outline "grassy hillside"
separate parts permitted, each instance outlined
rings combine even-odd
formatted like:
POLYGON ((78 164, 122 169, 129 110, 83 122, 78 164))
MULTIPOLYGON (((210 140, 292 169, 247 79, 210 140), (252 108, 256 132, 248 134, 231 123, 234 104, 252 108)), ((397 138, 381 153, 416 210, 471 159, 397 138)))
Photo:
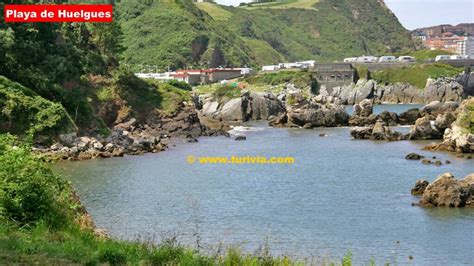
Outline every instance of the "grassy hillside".
POLYGON ((414 47, 410 36, 383 2, 376 0, 297 0, 278 3, 271 3, 246 7, 229 7, 208 3, 193 3, 189 0, 151 0, 147 1, 131 0, 119 4, 120 21, 124 32, 124 43, 128 48, 124 54, 125 60, 137 70, 142 69, 142 65, 153 65, 162 70, 167 68, 233 66, 249 65, 254 66, 279 62, 312 59, 323 61, 340 60, 344 57, 365 54, 393 53, 414 47))
POLYGON ((394 54, 397 56, 406 55, 415 57, 418 61, 428 60, 430 59, 434 59, 439 55, 452 55, 453 53, 448 51, 442 50, 420 50, 416 51, 406 51, 394 54))
POLYGON ((422 89, 426 88, 427 78, 433 78, 446 77, 458 75, 462 70, 462 68, 457 68, 449 65, 441 64, 416 64, 416 65, 399 68, 393 68, 387 69, 380 71, 375 72, 371 74, 372 78, 382 84, 408 83, 422 89))

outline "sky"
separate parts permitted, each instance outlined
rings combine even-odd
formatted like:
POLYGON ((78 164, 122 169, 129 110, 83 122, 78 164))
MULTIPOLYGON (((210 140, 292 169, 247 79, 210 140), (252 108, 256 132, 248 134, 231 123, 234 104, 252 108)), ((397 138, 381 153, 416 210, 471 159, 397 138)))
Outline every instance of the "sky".
MULTIPOLYGON (((418 28, 443 24, 474 23, 474 0, 385 0, 386 3, 396 15, 404 27, 410 30, 418 28)), ((244 0, 216 0, 219 4, 236 6, 241 2, 247 2, 244 0)))

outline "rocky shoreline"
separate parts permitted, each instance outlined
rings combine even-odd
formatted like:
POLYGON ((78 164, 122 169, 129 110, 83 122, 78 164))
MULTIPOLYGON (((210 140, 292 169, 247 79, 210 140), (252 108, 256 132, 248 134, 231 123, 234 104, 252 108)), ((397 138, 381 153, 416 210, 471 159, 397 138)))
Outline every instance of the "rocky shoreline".
POLYGON ((449 77, 434 79, 428 79, 425 89, 421 89, 409 84, 400 83, 394 84, 379 84, 373 80, 360 79, 356 84, 341 87, 327 88, 323 85, 319 90, 319 95, 329 102, 350 105, 357 104, 366 99, 372 99, 374 103, 378 104, 382 103, 401 104, 426 104, 434 101, 447 102, 459 102, 470 96, 474 96, 474 72, 465 72, 455 77, 449 77))
POLYGON ((99 158, 121 157, 125 155, 141 155, 145 153, 155 153, 166 150, 177 139, 182 139, 188 142, 198 142, 197 138, 201 136, 214 136, 221 135, 230 136, 227 132, 230 128, 226 123, 212 119, 202 117, 196 109, 192 106, 182 106, 175 116, 161 116, 158 122, 151 124, 141 124, 134 117, 126 122, 117 124, 112 128, 108 136, 95 135, 93 136, 78 136, 77 133, 63 134, 57 137, 54 144, 50 146, 36 145, 32 148, 34 152, 40 154, 44 159, 49 161, 66 160, 87 160, 99 158))
POLYGON ((252 120, 267 120, 271 127, 291 127, 306 128, 351 126, 350 135, 356 139, 384 140, 389 141, 412 140, 433 140, 444 139, 443 143, 427 147, 426 149, 468 153, 474 153, 474 135, 466 131, 471 122, 470 118, 474 104, 471 97, 462 104, 457 103, 474 92, 472 87, 473 73, 468 77, 464 74, 453 80, 447 78, 429 81, 423 94, 434 96, 423 99, 440 99, 444 101, 432 101, 421 109, 414 108, 399 114, 386 111, 379 114, 373 114, 373 105, 392 98, 391 102, 416 102, 412 96, 403 97, 412 97, 410 101, 399 100, 397 93, 387 91, 380 94, 374 81, 360 80, 353 90, 346 90, 351 94, 347 97, 337 93, 325 94, 323 87, 319 95, 313 95, 305 89, 299 89, 290 84, 280 93, 241 91, 240 97, 222 100, 209 95, 195 95, 190 103, 183 103, 173 115, 160 115, 144 122, 133 118, 114 124, 106 136, 96 134, 91 136, 84 134, 80 136, 76 133, 64 134, 57 137, 52 145, 35 145, 34 151, 41 154, 48 160, 83 160, 124 156, 125 154, 136 155, 159 152, 167 149, 175 139, 183 139, 189 142, 197 142, 199 136, 229 135, 230 125, 243 123, 252 120), (411 125, 410 133, 404 134, 391 130, 392 126, 411 125), (347 113, 343 103, 354 103, 352 116, 347 113))

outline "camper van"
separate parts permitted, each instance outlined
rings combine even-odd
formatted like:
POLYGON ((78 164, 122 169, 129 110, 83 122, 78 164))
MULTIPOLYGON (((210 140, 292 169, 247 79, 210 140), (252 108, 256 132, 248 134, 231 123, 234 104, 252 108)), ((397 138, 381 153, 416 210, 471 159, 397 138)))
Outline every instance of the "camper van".
POLYGON ((349 58, 345 58, 344 61, 346 63, 353 63, 357 62, 357 58, 356 57, 353 57, 349 58))
POLYGON ((398 59, 399 62, 414 62, 417 60, 414 57, 410 56, 400 56, 398 59))
POLYGON ((262 71, 276 71, 280 70, 280 67, 277 65, 266 65, 268 66, 263 66, 262 69, 262 71))
POLYGON ((378 58, 373 56, 361 56, 363 57, 358 57, 356 61, 358 63, 374 63, 378 61, 378 58))
POLYGON ((397 61, 395 56, 382 56, 381 58, 380 56, 379 63, 390 63, 395 62, 397 61))
POLYGON ((449 55, 438 55, 437 57, 436 55, 435 61, 438 62, 438 61, 451 60, 451 56, 449 55))

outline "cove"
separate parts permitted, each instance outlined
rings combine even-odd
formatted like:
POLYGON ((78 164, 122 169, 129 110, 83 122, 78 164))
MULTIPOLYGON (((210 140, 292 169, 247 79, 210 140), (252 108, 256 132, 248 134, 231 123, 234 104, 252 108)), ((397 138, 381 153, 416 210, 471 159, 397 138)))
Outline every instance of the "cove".
POLYGON ((196 226, 204 250, 215 250, 220 242, 225 246, 237 246, 245 251, 252 252, 267 244, 272 254, 284 254, 299 258, 340 258, 351 249, 355 264, 367 264, 372 256, 378 264, 388 262, 404 265, 410 263, 417 265, 455 265, 470 264, 474 259, 472 240, 474 229, 474 209, 427 209, 410 206, 419 199, 410 195, 410 190, 417 179, 433 180, 442 173, 452 172, 458 179, 474 172, 474 161, 456 158, 453 154, 420 151, 430 141, 412 142, 407 141, 397 142, 357 141, 350 138, 348 128, 290 129, 276 129, 260 123, 240 132, 247 136, 247 141, 237 141, 223 137, 200 138, 198 143, 181 143, 167 151, 156 154, 79 162, 63 162, 55 165, 56 170, 71 180, 98 227, 107 229, 112 236, 117 238, 159 241, 176 235, 179 242, 193 247, 196 242, 196 226), (186 162, 187 155, 202 156, 293 156, 297 161, 292 165, 191 165, 186 162), (442 160, 450 160, 453 164, 440 166, 424 165, 417 161, 408 161, 403 158, 410 152, 417 152, 426 156, 435 156, 442 160), (328 137, 319 137, 319 133, 326 133, 328 137))

